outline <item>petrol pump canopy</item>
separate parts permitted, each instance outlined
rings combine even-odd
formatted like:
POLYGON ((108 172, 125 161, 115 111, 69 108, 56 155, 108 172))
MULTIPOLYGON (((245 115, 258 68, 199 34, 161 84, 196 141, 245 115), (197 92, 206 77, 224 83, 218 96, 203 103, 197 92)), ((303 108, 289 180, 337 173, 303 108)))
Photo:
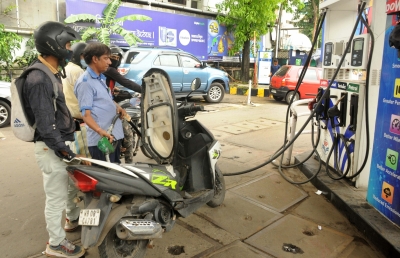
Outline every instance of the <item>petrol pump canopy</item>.
POLYGON ((303 51, 310 51, 312 46, 312 44, 310 40, 306 35, 299 33, 292 35, 287 41, 285 46, 283 47, 286 49, 298 50, 303 51))

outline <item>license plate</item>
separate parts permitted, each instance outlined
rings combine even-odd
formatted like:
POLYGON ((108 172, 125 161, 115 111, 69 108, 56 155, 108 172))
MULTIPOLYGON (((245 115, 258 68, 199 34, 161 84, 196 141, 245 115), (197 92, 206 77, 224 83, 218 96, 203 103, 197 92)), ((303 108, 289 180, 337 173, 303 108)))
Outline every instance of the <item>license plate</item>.
POLYGON ((99 224, 100 214, 101 210, 99 209, 82 209, 80 212, 79 220, 78 223, 79 225, 88 226, 98 226, 99 224))
POLYGON ((271 90, 271 93, 276 93, 276 90, 271 90))

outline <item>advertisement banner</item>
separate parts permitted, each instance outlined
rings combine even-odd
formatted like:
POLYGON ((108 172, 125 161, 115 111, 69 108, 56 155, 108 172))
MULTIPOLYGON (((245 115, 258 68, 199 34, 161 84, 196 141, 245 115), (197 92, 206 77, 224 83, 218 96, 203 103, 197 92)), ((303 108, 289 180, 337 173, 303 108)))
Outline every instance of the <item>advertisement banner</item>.
POLYGON ((389 47, 388 38, 394 27, 391 16, 387 16, 382 67, 376 120, 375 133, 369 182, 367 196, 367 201, 385 216, 394 223, 400 226, 400 170, 398 162, 400 146, 400 62, 397 56, 397 50, 389 47))
POLYGON ((215 20, 208 20, 208 41, 207 39, 208 47, 208 59, 213 60, 222 60, 224 56, 228 56, 228 50, 230 50, 233 44, 233 39, 232 35, 228 34, 226 27, 222 26, 215 20))
MULTIPOLYGON (((208 54, 207 49, 209 49, 207 44, 211 37, 208 33, 209 20, 204 18, 200 18, 163 12, 120 6, 116 18, 134 14, 145 15, 151 18, 151 21, 124 21, 122 25, 125 29, 132 32, 144 42, 137 45, 140 46, 166 46, 179 48, 192 54, 201 60, 208 60, 208 54)), ((99 21, 102 17, 102 12, 106 5, 102 3, 98 3, 79 0, 66 0, 66 17, 78 14, 92 14, 99 18, 95 23, 81 22, 71 25, 75 30, 80 31, 84 28, 91 26, 96 27, 100 26, 99 21)), ((121 46, 129 46, 121 36, 113 34, 111 37, 111 43, 121 46)), ((217 45, 211 47, 210 49, 218 48, 218 41, 217 45)), ((223 29, 218 29, 218 33, 223 32, 223 29)), ((221 54, 226 54, 227 48, 221 54)))

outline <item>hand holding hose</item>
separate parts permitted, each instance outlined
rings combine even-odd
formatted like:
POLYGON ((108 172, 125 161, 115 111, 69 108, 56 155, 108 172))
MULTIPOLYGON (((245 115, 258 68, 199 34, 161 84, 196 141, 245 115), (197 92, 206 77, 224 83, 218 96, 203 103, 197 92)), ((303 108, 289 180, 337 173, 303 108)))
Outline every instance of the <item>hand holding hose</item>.
POLYGON ((111 144, 114 140, 114 136, 108 132, 99 127, 96 131, 101 137, 106 137, 109 141, 111 144))

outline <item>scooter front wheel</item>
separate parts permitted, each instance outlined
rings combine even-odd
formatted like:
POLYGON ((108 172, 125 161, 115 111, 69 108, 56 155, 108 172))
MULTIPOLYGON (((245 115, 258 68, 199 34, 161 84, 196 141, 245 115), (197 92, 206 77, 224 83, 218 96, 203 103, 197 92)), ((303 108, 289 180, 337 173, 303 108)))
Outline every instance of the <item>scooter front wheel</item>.
POLYGON ((223 202, 225 197, 226 190, 224 177, 222 173, 217 164, 216 164, 215 168, 216 172, 216 183, 214 187, 214 195, 213 199, 208 202, 207 205, 213 208, 216 207, 220 206, 223 202))
POLYGON ((124 257, 141 258, 145 256, 147 249, 148 240, 123 240, 119 239, 116 233, 116 226, 113 226, 108 233, 102 243, 99 247, 99 254, 101 258, 120 258, 124 257))

